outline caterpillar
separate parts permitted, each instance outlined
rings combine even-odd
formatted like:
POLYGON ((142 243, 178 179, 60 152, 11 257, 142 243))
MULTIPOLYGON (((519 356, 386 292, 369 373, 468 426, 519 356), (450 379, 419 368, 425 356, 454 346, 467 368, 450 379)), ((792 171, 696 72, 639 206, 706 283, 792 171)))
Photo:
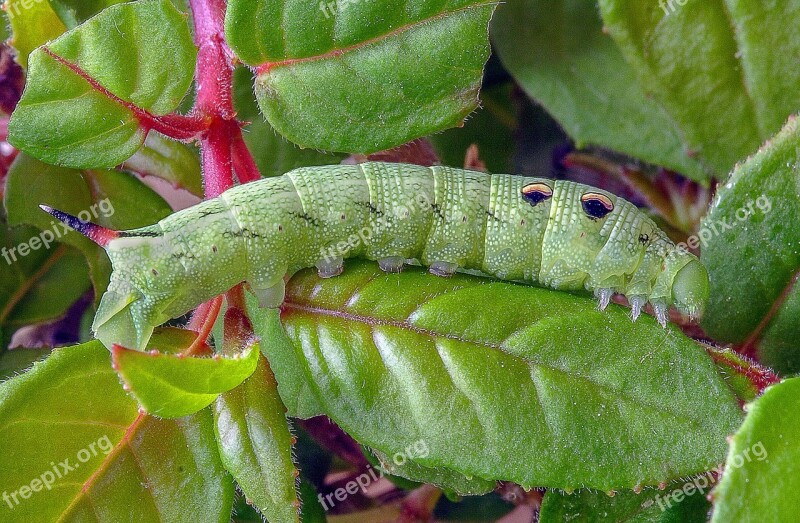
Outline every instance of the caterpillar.
POLYGON ((605 191, 570 181, 477 172, 441 166, 427 168, 414 165, 375 162, 363 164, 300 168, 280 176, 237 186, 214 198, 173 214, 149 227, 117 232, 42 205, 43 209, 105 248, 113 267, 110 285, 102 297, 92 327, 96 337, 107 347, 117 344, 144 351, 155 326, 183 314, 244 281, 264 307, 278 307, 284 299, 284 275, 315 265, 323 278, 340 274, 345 258, 358 256, 377 261, 383 271, 400 271, 405 263, 417 260, 435 274, 446 277, 459 269, 471 269, 505 280, 528 282, 557 289, 593 291, 603 310, 615 292, 627 296, 634 321, 649 300, 659 322, 665 327, 669 305, 695 318, 702 314, 709 292, 708 272, 695 256, 675 246, 647 215, 625 200, 605 191))

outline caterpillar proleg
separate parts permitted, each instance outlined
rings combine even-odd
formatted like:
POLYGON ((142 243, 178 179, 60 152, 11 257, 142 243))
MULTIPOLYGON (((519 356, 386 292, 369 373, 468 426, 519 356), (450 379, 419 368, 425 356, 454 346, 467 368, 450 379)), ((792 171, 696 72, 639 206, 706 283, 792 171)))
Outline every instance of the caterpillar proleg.
POLYGON ((300 168, 283 175, 231 188, 220 196, 178 212, 153 225, 129 231, 112 231, 43 206, 47 211, 105 247, 114 268, 110 284, 102 298, 92 327, 97 338, 110 348, 114 344, 144 350, 155 326, 186 312, 239 283, 246 281, 263 306, 276 307, 283 301, 284 275, 315 265, 323 277, 341 273, 344 258, 361 257, 377 261, 384 271, 400 271, 407 260, 417 260, 436 274, 446 276, 459 269, 473 269, 504 280, 521 281, 566 290, 588 289, 598 297, 600 308, 605 308, 614 293, 625 294, 631 304, 634 321, 648 301, 663 326, 670 305, 694 317, 701 316, 708 297, 708 272, 694 255, 676 247, 653 221, 632 204, 605 191, 569 181, 484 173, 440 166, 428 168, 414 165, 373 162, 364 164, 300 168))

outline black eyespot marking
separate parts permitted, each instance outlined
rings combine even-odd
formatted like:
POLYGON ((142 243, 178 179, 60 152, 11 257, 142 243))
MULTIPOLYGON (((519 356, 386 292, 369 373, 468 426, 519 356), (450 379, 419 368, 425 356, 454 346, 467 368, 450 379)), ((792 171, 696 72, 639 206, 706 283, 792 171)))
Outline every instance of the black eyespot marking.
POLYGON ((639 238, 639 242, 644 245, 646 245, 650 240, 649 235, 645 234, 640 234, 639 238))
POLYGON ((523 187, 521 191, 523 199, 524 199, 532 205, 535 206, 542 202, 551 198, 553 194, 552 188, 543 183, 532 183, 523 187))
POLYGON ((589 218, 594 220, 603 218, 613 211, 614 205, 608 197, 599 193, 589 192, 581 196, 581 200, 582 208, 589 218))

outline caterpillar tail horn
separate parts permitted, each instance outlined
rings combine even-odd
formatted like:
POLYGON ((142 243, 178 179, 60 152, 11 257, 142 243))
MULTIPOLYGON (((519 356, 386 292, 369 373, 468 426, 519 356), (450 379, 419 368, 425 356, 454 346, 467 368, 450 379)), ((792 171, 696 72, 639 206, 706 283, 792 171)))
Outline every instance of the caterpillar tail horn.
POLYGON ((119 232, 101 226, 96 224, 84 221, 77 217, 45 205, 39 205, 41 209, 50 214, 76 231, 85 236, 103 248, 112 240, 119 237, 119 232))

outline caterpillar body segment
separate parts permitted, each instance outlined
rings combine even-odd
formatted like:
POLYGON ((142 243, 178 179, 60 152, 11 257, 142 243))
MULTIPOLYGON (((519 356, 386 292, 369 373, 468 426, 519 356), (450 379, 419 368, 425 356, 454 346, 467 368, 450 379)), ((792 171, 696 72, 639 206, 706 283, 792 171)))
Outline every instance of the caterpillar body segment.
POLYGON ((135 230, 103 233, 114 270, 108 290, 103 296, 93 326, 96 337, 109 347, 113 344, 144 350, 154 327, 184 313, 241 282, 247 282, 263 306, 279 306, 283 299, 284 275, 315 265, 323 277, 341 273, 343 260, 352 256, 377 260, 383 270, 397 272, 407 260, 417 259, 434 273, 445 276, 460 268, 478 270, 501 279, 536 283, 558 289, 586 289, 594 292, 604 309, 614 292, 628 296, 634 319, 649 300, 663 325, 669 304, 693 316, 700 316, 708 297, 708 273, 694 255, 677 248, 651 220, 632 204, 605 191, 568 181, 475 172, 459 169, 373 162, 364 164, 301 168, 282 175, 235 187, 217 197, 176 213, 151 226, 135 230))

